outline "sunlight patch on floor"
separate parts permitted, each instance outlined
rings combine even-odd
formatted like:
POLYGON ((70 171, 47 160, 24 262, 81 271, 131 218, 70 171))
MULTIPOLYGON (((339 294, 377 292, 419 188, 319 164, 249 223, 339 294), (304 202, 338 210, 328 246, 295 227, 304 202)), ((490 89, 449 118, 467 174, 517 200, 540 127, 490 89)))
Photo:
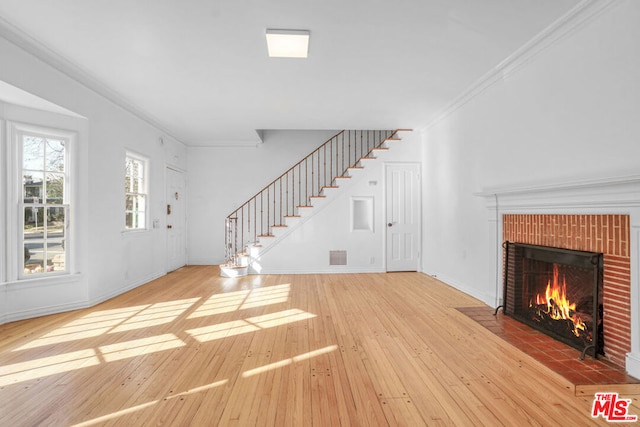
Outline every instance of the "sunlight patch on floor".
MULTIPOLYGON (((162 400, 158 399, 153 401, 130 407, 96 418, 75 424, 71 427, 86 427, 104 423, 111 420, 142 410, 157 404, 162 400)), ((198 393, 224 385, 229 381, 225 379, 201 386, 193 388, 181 393, 173 394, 170 396, 165 397, 165 400, 169 400, 184 396, 198 393)))
POLYGON ((97 365, 101 363, 99 357, 94 349, 86 349, 53 356, 50 356, 13 364, 0 366, 0 386, 4 386, 47 376, 71 371, 97 365))
POLYGON ((262 329, 270 328, 295 322, 315 317, 317 315, 297 309, 291 309, 274 313, 249 318, 242 320, 238 320, 187 330, 186 332, 191 335, 200 342, 205 342, 245 333, 258 331, 262 329))
POLYGON ((233 336, 260 330, 260 328, 243 320, 237 320, 235 321, 226 322, 188 330, 186 332, 191 335, 200 342, 205 342, 224 338, 229 336, 233 336))
POLYGON ((323 348, 295 356, 291 358, 285 359, 279 361, 246 371, 242 373, 242 377, 245 378, 256 375, 266 372, 270 370, 281 368, 288 365, 298 362, 306 360, 325 354, 335 351, 339 347, 336 345, 332 345, 323 348))
POLYGON ((291 309, 277 312, 253 317, 245 319, 246 321, 256 325, 262 329, 266 328, 270 328, 295 322, 315 317, 317 315, 298 309, 291 309))
POLYGON ((196 303, 200 298, 169 301, 146 305, 99 311, 82 317, 73 321, 23 345, 12 350, 18 351, 84 339, 110 333, 115 333, 144 328, 170 323, 196 303))
POLYGON ((8 365, 0 366, 0 386, 66 372, 100 364, 102 360, 109 362, 130 358, 161 351, 182 347, 187 345, 172 333, 116 343, 99 347, 98 352, 94 349, 88 349, 35 359, 8 365))
POLYGON ((115 333, 144 328, 151 327, 172 322, 201 298, 191 298, 188 299, 157 303, 151 305, 112 329, 109 333, 115 333))
POLYGON ((131 407, 100 417, 73 425, 73 427, 79 427, 90 426, 103 423, 110 420, 139 411, 157 404, 160 400, 153 401, 131 407))
POLYGON ((189 319, 204 317, 219 314, 231 312, 238 310, 241 305, 245 300, 251 291, 249 290, 238 291, 214 295, 209 298, 192 313, 188 318, 189 319))
MULTIPOLYGON (((173 322, 203 298, 197 297, 94 312, 81 317, 59 327, 13 350, 15 352, 110 334, 152 327, 173 322)), ((95 348, 67 352, 57 355, 37 358, 23 362, 0 366, 0 386, 7 385, 75 370, 96 365, 145 355, 186 346, 185 342, 172 333, 167 333, 99 346, 95 348)), ((199 342, 205 342, 276 327, 316 317, 316 315, 297 309, 289 309, 271 313, 192 329, 185 331, 199 342)), ((211 297, 195 310, 188 318, 194 318, 243 309, 259 307, 289 301, 290 283, 275 286, 218 294, 211 297)))
POLYGON ((279 303, 288 302, 290 291, 290 284, 282 284, 280 285, 272 286, 250 290, 242 290, 213 295, 209 298, 188 317, 190 319, 203 317, 246 309, 265 306, 279 303))
POLYGON ((166 350, 185 346, 186 344, 173 334, 164 334, 135 340, 127 341, 99 347, 100 353, 106 362, 110 362, 143 355, 166 350))
POLYGON ((256 289, 252 290, 250 294, 239 309, 245 309, 264 306, 288 301, 290 292, 290 284, 283 284, 280 285, 256 289))

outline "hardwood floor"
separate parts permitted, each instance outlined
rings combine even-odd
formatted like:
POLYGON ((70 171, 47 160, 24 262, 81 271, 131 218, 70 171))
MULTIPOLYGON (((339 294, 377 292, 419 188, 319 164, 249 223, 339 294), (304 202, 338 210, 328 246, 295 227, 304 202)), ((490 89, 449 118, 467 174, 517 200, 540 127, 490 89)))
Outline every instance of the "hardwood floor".
MULTIPOLYGON (((296 426, 351 425, 355 426, 420 425, 490 426, 555 425, 579 426, 608 425, 604 418, 591 418, 593 396, 576 396, 570 383, 455 309, 484 304, 420 273, 250 276, 238 279, 219 278, 217 267, 186 267, 90 309, 0 325, 0 426, 174 425, 179 426, 251 425, 296 426)), ((640 414, 639 398, 620 391, 621 397, 633 399, 630 414, 640 414)))

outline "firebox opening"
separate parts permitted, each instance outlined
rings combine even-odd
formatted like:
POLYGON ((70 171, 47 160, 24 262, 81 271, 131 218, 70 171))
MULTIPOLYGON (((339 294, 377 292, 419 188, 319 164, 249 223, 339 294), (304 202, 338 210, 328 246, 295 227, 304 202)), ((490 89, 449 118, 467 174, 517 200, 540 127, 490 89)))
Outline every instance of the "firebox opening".
POLYGON ((505 299, 504 313, 594 357, 604 353, 603 331, 602 284, 603 259, 602 254, 507 242, 505 246, 506 250, 505 299))

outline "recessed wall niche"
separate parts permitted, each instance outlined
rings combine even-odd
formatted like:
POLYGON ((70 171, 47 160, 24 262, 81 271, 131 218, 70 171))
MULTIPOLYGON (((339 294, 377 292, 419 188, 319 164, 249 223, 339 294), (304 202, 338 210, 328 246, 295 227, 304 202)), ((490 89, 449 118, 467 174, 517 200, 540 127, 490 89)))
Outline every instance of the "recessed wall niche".
POLYGON ((367 232, 374 232, 374 210, 373 205, 374 197, 351 197, 351 231, 356 232, 362 231, 367 232))

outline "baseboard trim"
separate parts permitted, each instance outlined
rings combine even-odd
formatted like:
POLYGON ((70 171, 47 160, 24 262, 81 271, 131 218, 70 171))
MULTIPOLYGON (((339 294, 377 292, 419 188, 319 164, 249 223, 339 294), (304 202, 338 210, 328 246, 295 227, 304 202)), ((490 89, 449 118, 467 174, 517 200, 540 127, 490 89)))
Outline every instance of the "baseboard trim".
POLYGON ((87 308, 86 301, 77 301, 58 305, 55 305, 20 311, 18 311, 6 314, 0 317, 0 324, 12 322, 49 315, 62 313, 80 309, 87 308))
POLYGON ((62 313, 91 307, 127 292, 158 278, 162 277, 167 274, 163 272, 148 276, 144 278, 137 280, 118 289, 86 300, 79 300, 57 305, 48 306, 7 313, 0 315, 0 325, 11 322, 49 315, 62 313))
POLYGON ((370 273, 385 273, 386 270, 379 268, 368 268, 370 269, 357 268, 352 268, 330 269, 263 269, 260 273, 260 275, 289 274, 347 274, 370 273))
POLYGON ((626 370, 628 374, 636 378, 640 378, 640 353, 635 352, 631 352, 626 354, 626 370))
POLYGON ((422 273, 428 275, 433 278, 462 292, 466 294, 479 300, 492 308, 496 308, 495 297, 497 297, 493 294, 488 294, 483 292, 479 292, 478 290, 468 286, 462 284, 446 276, 434 273, 422 273))
POLYGON ((93 297, 89 299, 86 307, 90 307, 98 304, 125 293, 136 288, 166 275, 166 272, 162 272, 147 276, 130 283, 122 287, 107 293, 93 297))

